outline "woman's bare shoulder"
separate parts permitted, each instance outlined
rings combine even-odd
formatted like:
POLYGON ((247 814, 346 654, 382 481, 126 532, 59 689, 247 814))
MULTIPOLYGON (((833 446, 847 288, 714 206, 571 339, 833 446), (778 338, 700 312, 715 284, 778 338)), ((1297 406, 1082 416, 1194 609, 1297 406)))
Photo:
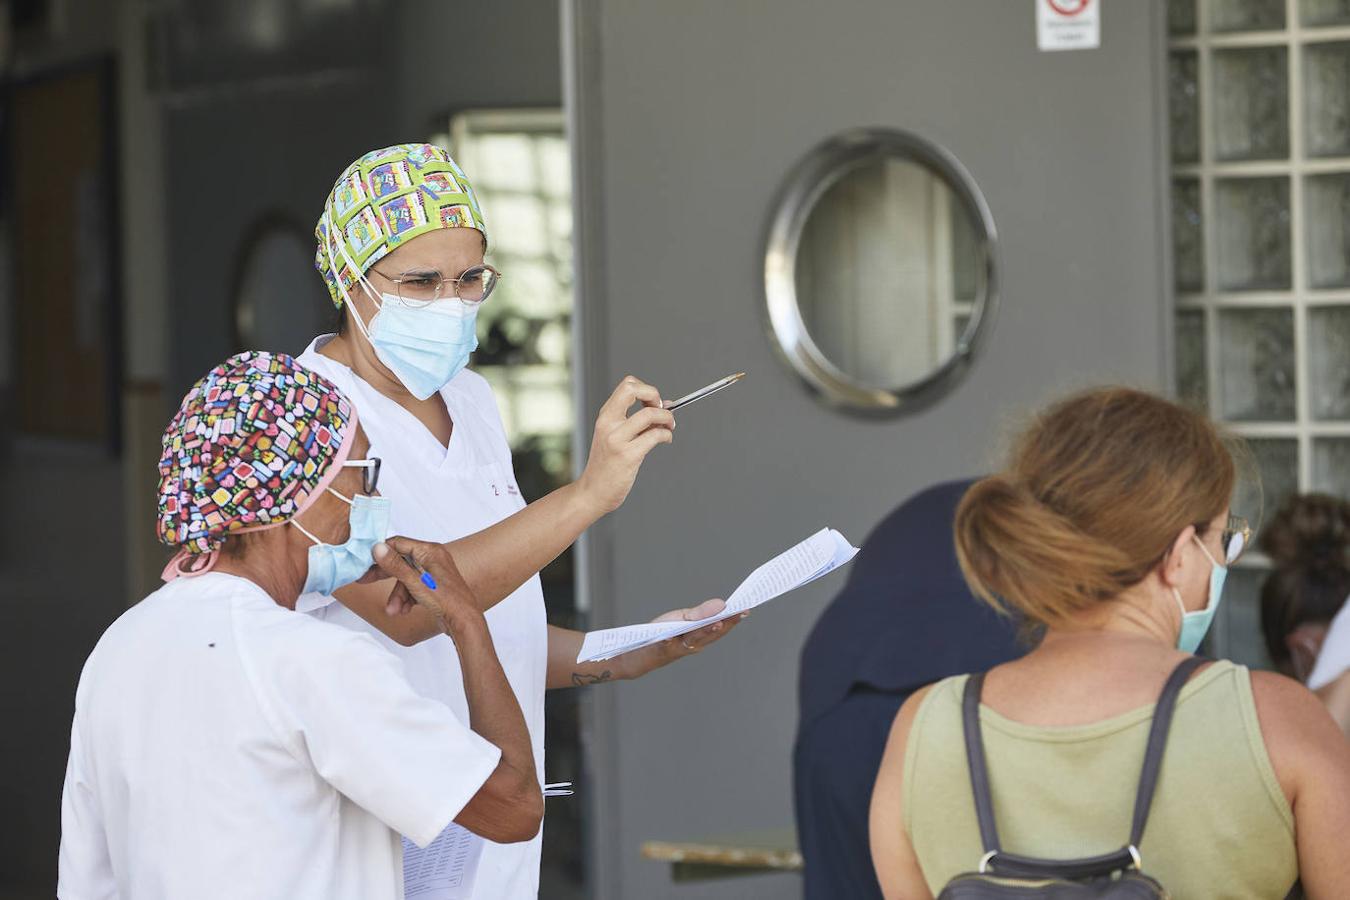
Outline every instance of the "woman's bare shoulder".
POLYGON ((1263 742, 1282 788, 1291 800, 1298 792, 1299 786, 1329 779, 1350 780, 1350 744, 1318 697, 1297 681, 1274 672, 1251 671, 1250 682, 1263 742))
POLYGON ((903 767, 906 745, 914 724, 925 701, 931 696, 933 692, 943 686, 943 681, 924 686, 912 693, 902 704, 893 721, 890 731, 882 764, 883 768, 890 767, 903 767))
POLYGON ((1254 703, 1264 726, 1267 721, 1273 726, 1278 726, 1282 732, 1320 732, 1334 726, 1324 706, 1314 693, 1296 680, 1275 672, 1258 670, 1251 670, 1249 674, 1254 703))

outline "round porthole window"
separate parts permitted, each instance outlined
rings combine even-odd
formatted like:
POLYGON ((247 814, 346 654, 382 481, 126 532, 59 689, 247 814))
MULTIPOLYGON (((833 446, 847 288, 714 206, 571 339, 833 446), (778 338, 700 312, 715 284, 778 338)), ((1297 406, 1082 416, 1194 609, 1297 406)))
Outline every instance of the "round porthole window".
POLYGON ((932 401, 954 385, 966 371, 990 327, 997 302, 995 228, 988 207, 970 175, 952 155, 931 142, 899 130, 857 130, 834 137, 811 151, 787 176, 771 220, 765 255, 764 288, 771 336, 782 357, 818 396, 834 406, 865 414, 900 414, 932 401))
POLYGON ((261 218, 249 231, 243 243, 235 270, 231 295, 236 344, 239 349, 255 349, 300 354, 315 336, 335 329, 336 316, 322 280, 314 268, 315 237, 303 225, 280 214, 270 214, 261 218))

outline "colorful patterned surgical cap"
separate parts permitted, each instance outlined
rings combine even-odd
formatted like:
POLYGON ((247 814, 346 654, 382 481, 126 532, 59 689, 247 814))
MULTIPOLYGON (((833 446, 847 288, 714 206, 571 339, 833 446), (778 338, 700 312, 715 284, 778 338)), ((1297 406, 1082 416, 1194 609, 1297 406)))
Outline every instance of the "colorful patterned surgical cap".
POLYGON ((335 263, 343 288, 349 293, 359 276, 401 243, 438 228, 475 228, 488 238, 479 202, 464 172, 444 149, 430 144, 403 144, 369 152, 351 164, 335 182, 315 231, 318 246, 314 264, 324 279, 335 306, 341 308, 343 301, 332 267, 335 263), (352 262, 360 269, 352 272, 352 262), (329 222, 335 231, 329 235, 329 222))
POLYGON ((209 570, 226 535, 280 525, 304 509, 340 471, 357 432, 355 410, 349 400, 330 382, 281 353, 244 352, 214 368, 190 389, 163 436, 159 475, 157 535, 162 542, 182 550, 165 571, 166 578, 209 570), (190 563, 188 572, 180 569, 183 562, 190 563))

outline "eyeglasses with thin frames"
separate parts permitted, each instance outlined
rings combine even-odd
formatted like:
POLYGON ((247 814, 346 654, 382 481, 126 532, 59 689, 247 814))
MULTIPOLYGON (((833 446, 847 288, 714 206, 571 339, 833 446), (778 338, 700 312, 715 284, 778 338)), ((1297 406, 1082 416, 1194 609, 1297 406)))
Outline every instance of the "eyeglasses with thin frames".
POLYGON ((369 270, 396 285, 397 295, 404 304, 414 308, 423 307, 445 296, 444 285, 451 285, 449 295, 466 303, 475 304, 484 302, 495 288, 503 274, 489 264, 470 266, 456 277, 446 277, 436 268, 419 268, 406 271, 393 276, 374 268, 369 270))

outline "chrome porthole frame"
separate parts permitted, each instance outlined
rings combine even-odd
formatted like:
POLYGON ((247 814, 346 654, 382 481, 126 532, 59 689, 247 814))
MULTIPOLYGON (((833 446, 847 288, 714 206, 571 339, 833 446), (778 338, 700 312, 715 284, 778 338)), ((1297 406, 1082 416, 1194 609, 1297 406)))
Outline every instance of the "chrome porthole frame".
POLYGON ((908 413, 932 403, 957 385, 970 368, 993 325, 999 302, 997 234, 992 214, 976 182, 959 160, 941 146, 911 133, 895 129, 850 129, 817 145, 788 173, 777 195, 769 221, 764 249, 763 296, 767 332, 777 353, 813 394, 829 405, 850 413, 868 416, 888 416, 908 413), (919 163, 942 180, 961 204, 976 230, 977 293, 971 316, 950 357, 926 376, 911 383, 880 388, 862 383, 829 360, 812 339, 801 313, 795 279, 796 259, 803 229, 815 205, 828 189, 855 169, 886 159, 900 159, 919 163))

